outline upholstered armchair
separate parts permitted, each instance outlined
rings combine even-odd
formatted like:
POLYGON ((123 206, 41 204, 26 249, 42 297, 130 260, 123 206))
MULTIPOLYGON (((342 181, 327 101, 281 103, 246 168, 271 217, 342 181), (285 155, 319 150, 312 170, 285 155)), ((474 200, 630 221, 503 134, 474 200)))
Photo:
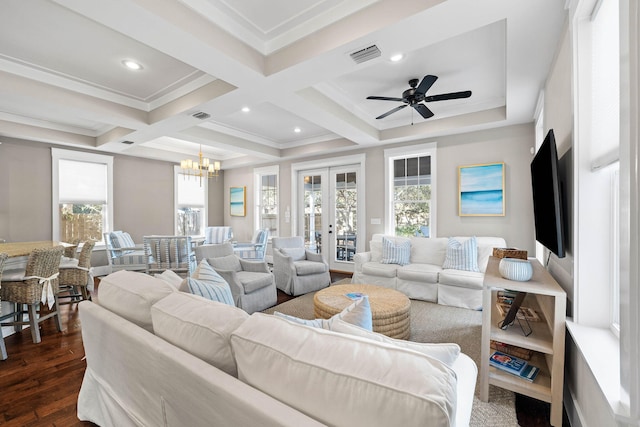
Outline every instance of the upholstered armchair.
POLYGON ((272 239, 273 253, 273 264, 276 283, 277 288, 290 295, 296 296, 319 290, 330 285, 330 276, 328 264, 321 255, 305 249, 303 237, 275 237, 272 239))
POLYGON ((143 236, 143 242, 146 259, 146 273, 149 274, 170 270, 188 277, 194 271, 196 266, 195 259, 195 254, 192 249, 192 242, 190 236, 143 236))
POLYGON ((277 305, 277 291, 273 275, 269 270, 265 261, 244 260, 234 254, 233 247, 230 243, 216 245, 203 245, 195 248, 197 261, 204 259, 226 280, 231 289, 235 305, 250 314, 277 305))
POLYGON ((142 244, 135 244, 129 233, 121 231, 104 232, 104 238, 107 249, 107 254, 108 264, 112 272, 122 270, 145 271, 147 267, 147 259, 142 244))
POLYGON ((231 241, 232 237, 232 227, 224 226, 212 226, 205 228, 205 237, 204 244, 220 244, 225 243, 231 241))
POLYGON ((235 254, 244 259, 253 260, 264 260, 269 236, 269 229, 259 229, 254 232, 251 242, 245 243, 235 243, 233 248, 235 254))

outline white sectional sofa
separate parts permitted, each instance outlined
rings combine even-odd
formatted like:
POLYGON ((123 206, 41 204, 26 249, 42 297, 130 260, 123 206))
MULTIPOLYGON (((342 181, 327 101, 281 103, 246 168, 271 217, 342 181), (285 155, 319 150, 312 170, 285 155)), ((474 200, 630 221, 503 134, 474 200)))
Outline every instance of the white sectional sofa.
MULTIPOLYGON (((506 247, 505 239, 498 237, 475 237, 477 242, 477 261, 478 271, 444 268, 449 238, 432 238, 416 237, 406 238, 374 234, 370 243, 370 251, 356 254, 354 259, 355 265, 352 283, 379 285, 399 290, 412 299, 434 302, 441 304, 479 310, 482 306, 482 292, 484 273, 494 247, 506 247), (395 243, 410 242, 410 259, 408 264, 383 263, 383 237, 395 243)), ((452 238, 463 244, 472 236, 452 238)))
POLYGON ((299 324, 280 317, 258 313, 251 315, 235 307, 181 292, 162 280, 140 273, 121 271, 101 280, 97 302, 84 301, 79 306, 87 366, 78 399, 78 419, 104 426, 318 426, 323 425, 346 426, 465 426, 469 423, 477 374, 475 363, 467 355, 455 353, 454 359, 446 360, 405 348, 401 345, 299 324))

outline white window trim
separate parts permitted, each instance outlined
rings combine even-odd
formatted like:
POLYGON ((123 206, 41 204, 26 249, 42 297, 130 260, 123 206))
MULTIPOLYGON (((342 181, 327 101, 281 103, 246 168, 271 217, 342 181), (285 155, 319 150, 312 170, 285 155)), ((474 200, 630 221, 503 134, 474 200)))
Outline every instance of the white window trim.
POLYGON ((431 166, 431 188, 430 211, 430 233, 431 237, 437 237, 437 211, 436 207, 437 195, 437 162, 436 158, 437 146, 437 142, 431 142, 417 145, 394 148, 384 150, 385 166, 385 234, 395 235, 395 227, 393 219, 393 179, 391 175, 393 168, 393 161, 400 158, 430 156, 431 166))
MULTIPOLYGON (((280 234, 280 202, 280 194, 279 165, 262 167, 253 169, 254 177, 254 230, 261 228, 261 218, 260 213, 261 201, 262 177, 265 175, 276 175, 276 190, 277 188, 276 204, 278 207, 278 214, 277 218, 278 228, 278 234, 280 234)), ((270 234, 269 239, 273 238, 270 234)))
MULTIPOLYGON (((174 165, 174 202, 173 211, 174 221, 173 219, 174 227, 174 232, 177 236, 179 233, 177 222, 178 222, 177 213, 179 205, 178 200, 178 193, 177 195, 178 184, 177 180, 182 179, 180 175, 184 172, 179 165, 174 165)), ((208 184, 208 178, 203 177, 204 193, 205 197, 203 209, 204 209, 204 220, 203 229, 208 226, 208 184)))
POLYGON ((103 227, 103 232, 113 231, 113 157, 99 154, 84 152, 51 148, 52 160, 52 241, 59 241, 60 237, 59 187, 59 160, 68 160, 104 164, 107 166, 107 217, 103 227))

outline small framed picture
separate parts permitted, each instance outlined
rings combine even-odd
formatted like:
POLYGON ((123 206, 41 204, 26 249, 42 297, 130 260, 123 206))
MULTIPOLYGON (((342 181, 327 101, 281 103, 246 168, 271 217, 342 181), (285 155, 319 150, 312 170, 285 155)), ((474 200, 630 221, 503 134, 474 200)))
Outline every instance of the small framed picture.
POLYGON ((246 187, 245 186, 241 187, 230 187, 230 216, 246 216, 246 187))
POLYGON ((504 192, 505 186, 505 164, 501 162, 499 163, 482 164, 463 166, 458 167, 459 177, 459 216, 505 216, 505 196, 504 192))

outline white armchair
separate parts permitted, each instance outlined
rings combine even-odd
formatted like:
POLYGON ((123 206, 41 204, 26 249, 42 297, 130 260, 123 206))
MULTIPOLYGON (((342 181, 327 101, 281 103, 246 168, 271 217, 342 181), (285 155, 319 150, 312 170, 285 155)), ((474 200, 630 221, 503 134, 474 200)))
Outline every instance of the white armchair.
POLYGON ((273 276, 269 270, 265 261, 244 260, 234 254, 233 247, 230 243, 216 245, 203 245, 195 248, 197 261, 204 259, 229 283, 234 300, 235 305, 250 314, 277 305, 277 291, 273 276))
POLYGON ((330 285, 331 279, 328 265, 321 255, 305 249, 303 237, 275 237, 272 239, 273 253, 273 262, 275 279, 277 288, 290 295, 296 296, 319 290, 330 285))
POLYGON ((107 254, 108 264, 112 272, 122 270, 145 271, 147 267, 147 259, 142 244, 135 244, 129 233, 121 231, 104 232, 104 238, 107 249, 107 254))
POLYGON ((254 232, 251 242, 245 243, 235 243, 233 248, 235 254, 244 259, 255 260, 264 260, 269 236, 269 229, 259 229, 254 232))
POLYGON ((204 244, 220 244, 225 243, 231 241, 232 237, 232 227, 226 226, 212 226, 205 228, 205 237, 204 244))

